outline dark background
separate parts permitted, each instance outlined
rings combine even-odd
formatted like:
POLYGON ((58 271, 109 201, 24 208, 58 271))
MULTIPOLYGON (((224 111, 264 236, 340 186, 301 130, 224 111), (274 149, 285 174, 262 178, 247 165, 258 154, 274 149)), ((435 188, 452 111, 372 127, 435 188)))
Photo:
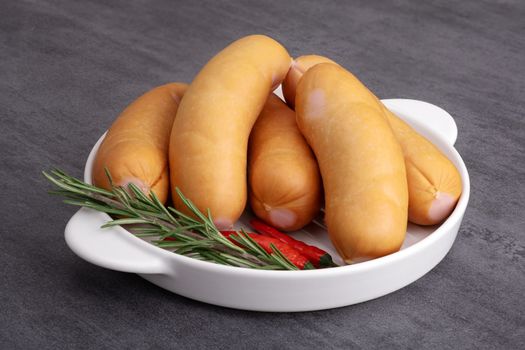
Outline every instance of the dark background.
POLYGON ((194 347, 199 348, 356 348, 516 349, 525 347, 525 237, 525 134, 524 111, 525 89, 525 1, 379 1, 323 2, 205 1, 83 1, 26 0, 0 2, 0 185, 2 218, 0 249, 0 349, 140 348, 194 347), (416 98, 441 106, 455 117, 459 130, 457 146, 470 172, 472 187, 470 203, 457 239, 450 253, 434 270, 410 286, 380 299, 340 309, 296 314, 278 314, 245 312, 207 305, 164 291, 134 275, 106 270, 82 261, 65 246, 63 228, 75 209, 46 194, 49 188, 40 171, 56 166, 81 177, 86 156, 97 139, 129 102, 150 88, 170 81, 189 81, 210 57, 234 39, 254 32, 270 35, 285 45, 293 56, 311 53, 327 55, 353 71, 381 98, 416 98))

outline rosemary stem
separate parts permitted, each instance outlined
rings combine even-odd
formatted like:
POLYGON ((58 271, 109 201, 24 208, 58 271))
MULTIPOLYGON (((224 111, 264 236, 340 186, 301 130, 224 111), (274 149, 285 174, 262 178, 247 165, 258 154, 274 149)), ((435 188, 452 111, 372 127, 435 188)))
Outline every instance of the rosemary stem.
MULTIPOLYGON (((220 233, 214 224, 209 212, 205 215, 187 198, 176 188, 177 193, 191 215, 186 214, 172 207, 165 207, 152 191, 148 197, 137 187, 131 184, 125 189, 121 187, 113 186, 111 190, 102 189, 84 182, 68 175, 61 170, 55 169, 49 173, 43 172, 44 176, 60 190, 52 193, 65 196, 67 204, 82 206, 118 216, 113 221, 113 225, 140 224, 137 228, 137 236, 158 237, 157 245, 161 247, 164 245, 169 249, 170 244, 164 244, 167 237, 173 237, 176 242, 171 246, 179 246, 180 254, 221 264, 263 269, 295 269, 294 265, 275 249, 275 254, 268 254, 255 242, 249 236, 242 234, 236 241, 237 245, 230 241, 220 233), (207 241, 199 243, 194 241, 207 241)), ((107 176, 112 184, 111 175, 106 171, 107 176)), ((104 226, 113 226, 111 221, 104 226)))
MULTIPOLYGON (((235 250, 225 246, 218 244, 214 244, 213 248, 224 253, 245 259, 252 263, 260 266, 264 266, 265 264, 262 260, 252 255, 245 253, 239 252, 235 250)), ((175 231, 177 230, 177 226, 167 221, 146 214, 142 214, 141 218, 149 221, 152 225, 159 226, 163 226, 171 229, 175 231)), ((97 193, 90 192, 90 197, 96 200, 103 202, 116 208, 122 210, 126 210, 126 207, 119 202, 115 200, 106 197, 97 193)), ((201 235, 191 231, 184 231, 185 235, 200 241, 201 240, 206 238, 201 235)))

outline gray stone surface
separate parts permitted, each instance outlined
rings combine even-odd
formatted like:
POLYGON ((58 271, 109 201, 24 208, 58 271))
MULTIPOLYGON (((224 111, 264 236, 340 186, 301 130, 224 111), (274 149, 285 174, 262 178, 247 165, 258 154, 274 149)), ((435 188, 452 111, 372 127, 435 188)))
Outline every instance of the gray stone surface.
POLYGON ((0 2, 0 179, 2 222, 0 248, 0 349, 143 348, 359 348, 512 349, 525 348, 525 219, 525 72, 525 2, 519 0, 446 2, 396 1, 307 2, 261 1, 226 2, 206 1, 113 1, 10 0, 0 2), (250 33, 265 33, 281 41, 294 56, 315 52, 332 57, 358 75, 378 96, 421 99, 442 106, 454 116, 460 129, 457 146, 471 174, 472 197, 457 240, 444 262, 414 284, 383 298, 350 307, 310 313, 278 314, 245 312, 207 305, 166 292, 134 275, 105 270, 77 258, 64 244, 63 228, 75 209, 46 194, 50 187, 39 173, 56 165, 80 177, 88 151, 117 114, 130 101, 149 88, 170 81, 188 81, 212 55, 233 40, 250 33))

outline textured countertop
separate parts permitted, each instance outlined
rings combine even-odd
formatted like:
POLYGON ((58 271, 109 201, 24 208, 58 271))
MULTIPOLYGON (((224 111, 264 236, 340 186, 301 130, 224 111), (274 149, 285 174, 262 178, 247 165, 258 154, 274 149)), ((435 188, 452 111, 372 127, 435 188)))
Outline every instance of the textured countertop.
POLYGON ((145 348, 359 348, 512 349, 525 348, 525 19, 525 1, 429 1, 274 2, 116 1, 7 0, 0 3, 0 179, 2 214, 0 250, 0 349, 145 348), (325 54, 349 68, 381 98, 412 98, 435 103, 451 113, 458 124, 459 136, 456 145, 470 172, 472 185, 471 200, 457 239, 449 254, 434 270, 406 288, 376 300, 334 310, 290 314, 252 313, 207 305, 164 291, 135 275, 110 271, 90 264, 73 255, 63 240, 64 225, 76 209, 45 193, 51 188, 40 173, 56 165, 79 177, 89 150, 119 112, 133 99, 153 86, 172 81, 190 81, 202 65, 229 42, 251 33, 268 34, 283 43, 293 56, 311 53, 325 54))

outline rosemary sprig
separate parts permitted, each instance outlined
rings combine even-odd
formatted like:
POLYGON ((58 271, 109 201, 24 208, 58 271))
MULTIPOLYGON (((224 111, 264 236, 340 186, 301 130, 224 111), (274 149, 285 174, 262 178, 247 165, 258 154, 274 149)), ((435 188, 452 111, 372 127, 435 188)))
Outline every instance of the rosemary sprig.
MULTIPOLYGON (((114 185, 110 191, 88 184, 69 175, 57 168, 49 172, 43 172, 44 176, 59 189, 49 192, 66 198, 62 201, 67 204, 84 207, 107 213, 116 217, 104 224, 103 227, 110 227, 118 225, 132 225, 126 227, 129 231, 139 237, 152 237, 151 243, 179 254, 202 260, 226 265, 258 269, 293 270, 298 269, 277 248, 272 247, 274 253, 268 253, 243 231, 231 237, 244 247, 239 247, 223 236, 214 224, 210 212, 204 214, 177 188, 176 193, 192 215, 187 215, 172 207, 165 207, 152 191, 147 197, 135 184, 129 184, 127 189, 114 185), (174 240, 164 240, 169 237, 174 240)), ((106 175, 113 184, 110 173, 106 169, 106 175)))

